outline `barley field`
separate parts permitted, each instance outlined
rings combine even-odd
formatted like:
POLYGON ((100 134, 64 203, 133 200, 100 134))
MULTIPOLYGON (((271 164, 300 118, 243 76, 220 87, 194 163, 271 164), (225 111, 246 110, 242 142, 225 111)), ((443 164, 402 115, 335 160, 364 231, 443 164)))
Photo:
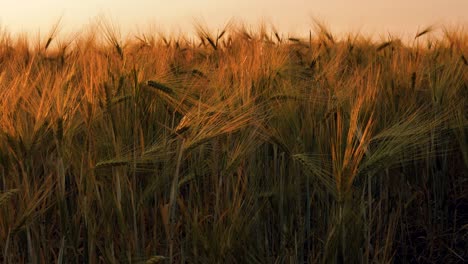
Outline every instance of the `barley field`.
POLYGON ((411 41, 403 41, 396 35, 378 39, 352 33, 338 38, 318 21, 304 36, 292 36, 266 25, 250 26, 232 23, 214 32, 196 24, 194 36, 174 36, 151 32, 134 34, 124 38, 110 23, 91 26, 74 35, 61 35, 55 26, 47 36, 23 35, 0 31, 0 263, 462 263, 468 260, 468 32, 462 28, 427 28, 415 33, 411 41))

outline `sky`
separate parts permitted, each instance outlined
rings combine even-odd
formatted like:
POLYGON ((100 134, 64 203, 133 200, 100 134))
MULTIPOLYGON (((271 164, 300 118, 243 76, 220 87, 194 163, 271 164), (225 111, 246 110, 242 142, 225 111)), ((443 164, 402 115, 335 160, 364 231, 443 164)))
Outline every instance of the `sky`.
POLYGON ((324 22, 334 33, 355 32, 374 34, 394 33, 399 34, 409 33, 414 34, 419 29, 435 24, 437 26, 450 25, 468 26, 468 0, 278 0, 88 0, 0 0, 0 27, 11 32, 48 32, 61 17, 61 31, 73 31, 81 29, 99 17, 105 17, 119 27, 123 33, 138 30, 143 31, 151 25, 167 31, 194 32, 194 21, 204 21, 210 29, 215 30, 220 28, 231 19, 244 22, 249 25, 256 26, 262 21, 273 24, 280 31, 295 34, 306 34, 312 27, 314 18, 324 22))

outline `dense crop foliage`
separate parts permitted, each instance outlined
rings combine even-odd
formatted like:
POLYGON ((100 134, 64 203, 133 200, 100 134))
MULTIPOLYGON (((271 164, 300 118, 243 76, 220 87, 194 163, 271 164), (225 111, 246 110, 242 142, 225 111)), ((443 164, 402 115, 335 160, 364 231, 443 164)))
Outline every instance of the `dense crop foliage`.
POLYGON ((376 42, 357 34, 338 39, 319 24, 307 38, 287 37, 264 26, 253 32, 241 26, 229 26, 215 34, 197 26, 198 39, 144 34, 123 40, 110 25, 60 40, 53 31, 47 38, 34 41, 31 37, 2 33, 0 40, 0 263, 118 263, 315 263, 462 262, 468 260, 468 135, 467 105, 468 99, 468 34, 462 30, 446 30, 438 37, 431 37, 430 30, 422 31, 411 43, 403 43, 397 37, 376 42))

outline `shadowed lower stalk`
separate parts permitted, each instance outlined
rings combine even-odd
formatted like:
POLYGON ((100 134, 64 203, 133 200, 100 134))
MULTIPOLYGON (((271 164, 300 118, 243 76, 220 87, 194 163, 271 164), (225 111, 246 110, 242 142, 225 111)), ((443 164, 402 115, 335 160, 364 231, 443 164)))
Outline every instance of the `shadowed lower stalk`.
POLYGON ((170 223, 169 232, 169 263, 174 263, 174 243, 175 235, 176 215, 176 200, 178 195, 179 177, 180 167, 183 154, 185 139, 183 139, 180 143, 179 149, 177 153, 177 161, 173 180, 171 186, 169 205, 169 219, 170 223))

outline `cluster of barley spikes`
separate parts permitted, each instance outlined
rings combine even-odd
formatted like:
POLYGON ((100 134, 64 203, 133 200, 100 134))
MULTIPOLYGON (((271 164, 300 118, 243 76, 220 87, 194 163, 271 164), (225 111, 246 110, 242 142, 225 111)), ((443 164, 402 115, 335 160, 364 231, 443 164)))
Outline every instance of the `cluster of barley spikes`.
POLYGON ((116 29, 108 24, 92 27, 68 38, 58 36, 56 28, 44 38, 10 34, 2 29, 0 39, 0 263, 425 263, 454 263, 468 261, 468 128, 467 113, 468 91, 468 34, 462 29, 421 30, 410 43, 392 37, 379 41, 356 34, 338 39, 318 22, 306 38, 289 37, 266 26, 255 28, 231 24, 215 33, 203 27, 196 27, 197 38, 169 36, 152 32, 122 39, 116 29))

